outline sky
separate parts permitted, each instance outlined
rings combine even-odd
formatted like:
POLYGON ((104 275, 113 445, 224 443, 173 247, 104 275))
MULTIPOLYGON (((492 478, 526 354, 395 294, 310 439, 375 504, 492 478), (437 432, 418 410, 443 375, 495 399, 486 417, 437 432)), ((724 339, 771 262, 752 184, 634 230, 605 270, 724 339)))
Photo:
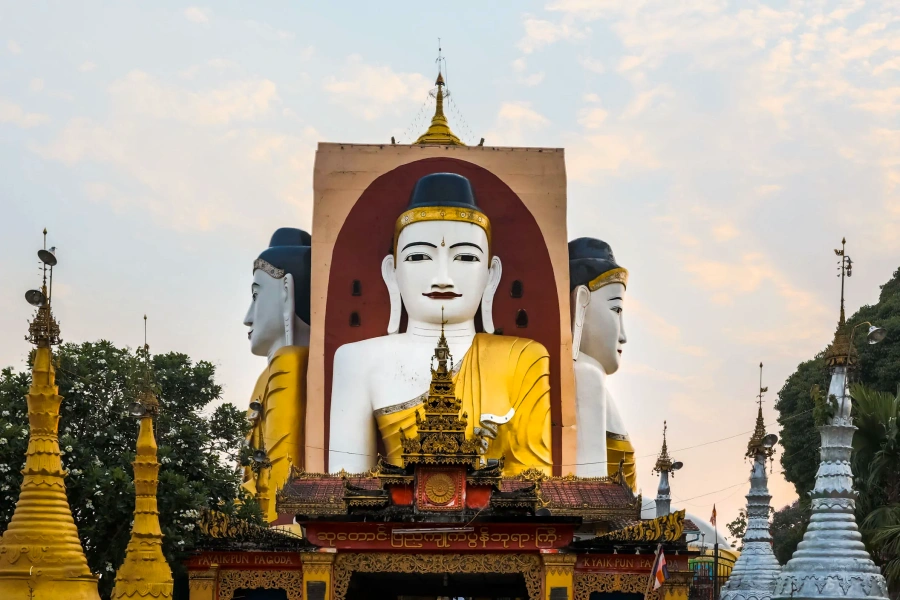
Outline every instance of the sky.
MULTIPOLYGON (((439 37, 446 61, 450 125, 466 143, 566 148, 569 237, 592 236, 608 241, 630 274, 625 313, 627 340, 621 368, 609 381, 637 449, 639 480, 645 498, 654 497, 658 479, 650 473, 666 418, 670 450, 685 466, 672 480, 673 505, 707 517, 715 502, 723 524, 744 504, 749 466, 742 457, 754 423, 760 361, 768 391, 763 408, 770 430, 778 432, 773 405, 777 391, 797 365, 828 345, 837 319, 840 287, 834 253, 844 235, 855 266, 847 291, 848 312, 877 301, 879 288, 900 264, 900 12, 891 2, 634 0, 551 0, 547 2, 269 2, 265 3, 3 2, 0 10, 0 365, 23 368, 29 347, 23 339, 31 312, 22 294, 39 283, 36 252, 45 226, 61 260, 54 281, 54 307, 68 342, 104 339, 134 347, 142 343, 143 315, 149 314, 149 341, 153 352, 180 351, 216 364, 225 400, 244 406, 265 360, 250 355, 244 325, 253 261, 278 226, 311 227, 313 166, 316 142, 411 143, 428 125, 439 37)), ((795 498, 777 463, 770 482, 776 507, 795 498)))

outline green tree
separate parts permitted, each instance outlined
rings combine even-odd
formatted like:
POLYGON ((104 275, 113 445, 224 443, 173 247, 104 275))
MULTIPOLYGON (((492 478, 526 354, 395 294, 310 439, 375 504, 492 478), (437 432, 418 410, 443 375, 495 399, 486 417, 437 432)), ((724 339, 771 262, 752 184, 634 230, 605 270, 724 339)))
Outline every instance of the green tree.
POLYGON ((803 536, 810 517, 809 504, 796 501, 790 505, 784 507, 774 513, 771 526, 771 531, 773 538, 773 552, 777 560, 783 565, 791 558, 803 536))
MULTIPOLYGON (((69 501, 91 569, 101 575, 100 590, 105 599, 111 591, 116 570, 122 562, 129 537, 134 505, 133 462, 138 424, 128 413, 128 407, 134 400, 142 364, 139 353, 104 342, 64 345, 56 352, 58 385, 63 399, 59 434, 64 466, 69 472, 66 482, 69 501)), ((220 397, 221 387, 214 382, 215 367, 207 361, 192 362, 188 356, 176 352, 152 356, 152 369, 162 408, 155 425, 161 466, 158 499, 165 554, 177 576, 181 573, 180 559, 195 545, 199 534, 194 525, 199 510, 208 506, 260 522, 258 508, 253 502, 235 503, 239 491, 242 443, 247 425, 244 414, 230 403, 208 410, 208 405, 220 397)), ((0 531, 12 516, 18 496, 27 440, 27 407, 25 399, 30 383, 30 372, 17 372, 7 367, 0 375, 0 531)))
POLYGON ((853 439, 854 452, 853 461, 854 483, 859 493, 856 515, 860 516, 861 531, 877 562, 882 564, 891 589, 900 589, 900 496, 900 395, 872 390, 860 384, 851 387, 851 396, 854 401, 853 409, 854 423, 858 428, 853 439))
POLYGON ((731 539, 729 540, 739 553, 743 551, 743 538, 746 532, 747 524, 747 513, 745 508, 741 508, 737 517, 726 525, 731 539))

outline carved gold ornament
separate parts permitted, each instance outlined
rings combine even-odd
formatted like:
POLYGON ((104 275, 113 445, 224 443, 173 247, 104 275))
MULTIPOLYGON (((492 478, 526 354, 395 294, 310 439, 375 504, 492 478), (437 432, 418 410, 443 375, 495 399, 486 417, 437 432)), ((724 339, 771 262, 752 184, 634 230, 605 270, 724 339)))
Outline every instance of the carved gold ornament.
POLYGON ((254 261, 253 271, 262 270, 275 279, 282 279, 285 275, 285 271, 274 266, 263 259, 259 258, 254 261))
POLYGON ((426 496, 430 502, 441 505, 446 504, 452 500, 456 491, 456 485, 452 478, 443 473, 437 473, 428 478, 425 486, 426 490, 426 496))
POLYGON ((619 267, 601 274, 592 280, 588 284, 589 291, 596 291, 602 287, 615 283, 620 283, 627 288, 628 272, 625 268, 619 267))
POLYGON ((302 570, 255 570, 235 569, 231 570, 220 571, 218 600, 232 600, 236 590, 261 588, 268 589, 282 589, 286 591, 288 600, 302 600, 303 578, 302 570))
POLYGON ((603 593, 637 593, 643 595, 646 600, 661 600, 663 588, 656 590, 651 590, 648 584, 650 574, 577 573, 574 576, 574 589, 573 600, 589 600, 592 593, 596 592, 603 593))
POLYGON ((677 541, 682 537, 685 511, 683 510, 650 520, 643 521, 637 524, 599 536, 597 539, 612 541, 653 542, 664 542, 677 541))
POLYGON ((523 575, 530 600, 539 600, 541 596, 541 586, 542 570, 539 555, 493 554, 408 554, 386 553, 360 553, 358 554, 338 554, 335 560, 334 575, 334 600, 344 600, 353 572, 378 573, 382 572, 403 573, 436 573, 440 574, 465 573, 519 573, 523 575))

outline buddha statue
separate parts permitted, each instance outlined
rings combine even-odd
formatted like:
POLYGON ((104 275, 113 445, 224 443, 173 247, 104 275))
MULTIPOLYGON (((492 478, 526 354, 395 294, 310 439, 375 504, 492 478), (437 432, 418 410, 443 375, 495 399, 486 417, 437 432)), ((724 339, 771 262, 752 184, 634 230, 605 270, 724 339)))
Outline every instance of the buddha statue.
POLYGON ((501 276, 501 260, 492 253, 490 220, 478 207, 469 179, 452 173, 434 173, 417 180, 407 209, 396 221, 392 252, 382 260, 382 274, 391 302, 388 335, 345 344, 335 353, 331 411, 330 471, 363 472, 374 465, 380 437, 386 461, 402 465, 401 436, 415 436, 417 419, 430 385, 429 371, 423 367, 430 363, 443 326, 450 354, 463 358, 453 366, 453 381, 467 419, 467 438, 478 432, 484 437, 483 459, 505 459, 504 474, 517 474, 533 466, 551 475, 550 362, 547 350, 534 340, 493 334, 492 304, 501 276), (407 311, 407 327, 400 333, 401 308, 407 311), (476 331, 476 315, 479 311, 485 334, 476 331))
POLYGON ((310 331, 310 269, 311 239, 309 233, 293 228, 280 228, 273 235, 269 246, 254 262, 251 290, 252 300, 243 324, 249 328, 248 336, 252 354, 267 357, 268 364, 257 380, 248 412, 252 425, 248 438, 250 449, 266 451, 270 465, 256 470, 245 468, 243 487, 258 500, 266 518, 271 522, 276 519, 274 494, 288 479, 292 465, 302 468, 304 464, 304 442, 306 398, 306 384, 310 331))
POLYGON ((610 246, 601 240, 590 238, 579 238, 569 243, 571 310, 573 325, 573 353, 576 388, 577 456, 577 476, 598 476, 613 475, 621 462, 625 479, 632 488, 636 487, 634 450, 617 407, 606 386, 606 378, 618 370, 624 345, 627 341, 623 321, 624 298, 628 275, 627 270, 617 264, 610 246))

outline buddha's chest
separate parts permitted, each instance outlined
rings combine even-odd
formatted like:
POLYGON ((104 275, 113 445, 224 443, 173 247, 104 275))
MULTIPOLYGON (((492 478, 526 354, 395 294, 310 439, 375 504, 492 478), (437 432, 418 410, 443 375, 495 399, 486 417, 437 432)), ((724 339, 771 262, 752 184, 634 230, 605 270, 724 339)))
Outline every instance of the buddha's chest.
MULTIPOLYGON (((380 357, 380 364, 369 371, 369 388, 373 411, 407 402, 427 392, 431 381, 431 364, 434 353, 433 345, 411 344, 396 344, 396 347, 387 349, 385 356, 380 357)), ((459 352, 461 359, 468 347, 459 352)))

